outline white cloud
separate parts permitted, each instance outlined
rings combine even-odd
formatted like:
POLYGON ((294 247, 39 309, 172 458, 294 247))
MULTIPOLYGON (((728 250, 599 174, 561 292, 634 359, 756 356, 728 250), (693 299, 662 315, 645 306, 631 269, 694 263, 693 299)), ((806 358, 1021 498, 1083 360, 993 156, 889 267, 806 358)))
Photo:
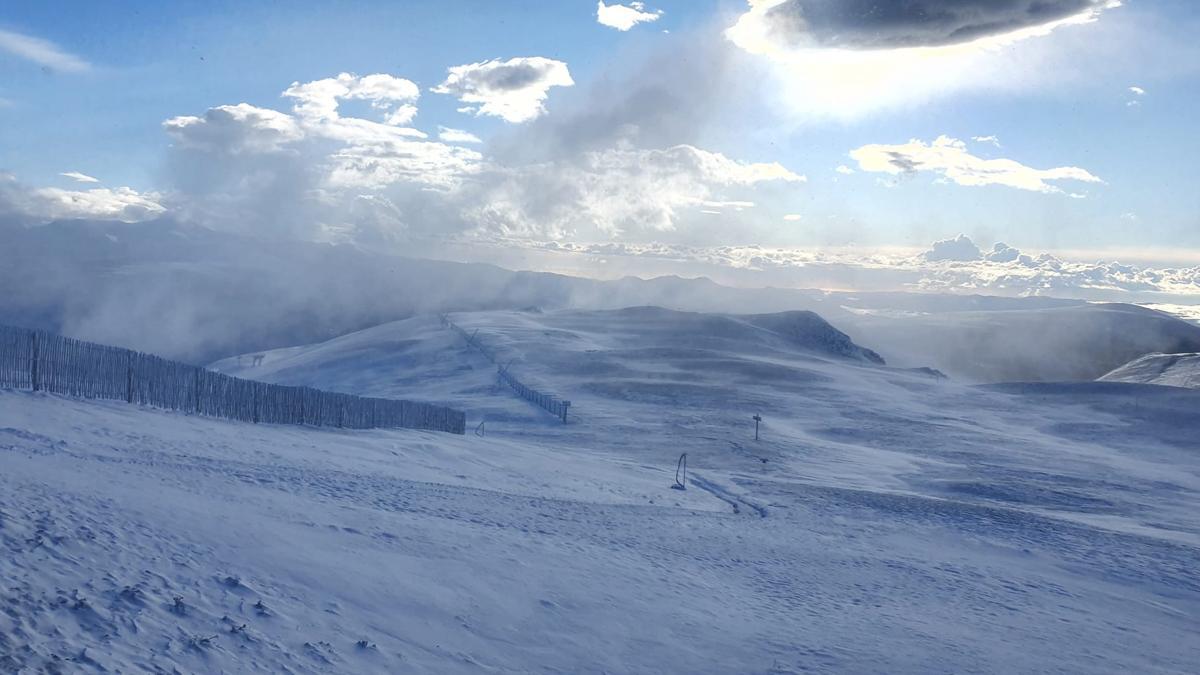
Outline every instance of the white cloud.
POLYGON ((686 144, 660 150, 621 147, 586 153, 576 159, 500 169, 482 178, 480 191, 469 195, 464 206, 464 217, 482 232, 510 236, 536 236, 556 239, 583 234, 607 237, 673 231, 686 220, 686 212, 721 212, 717 207, 750 208, 752 201, 720 198, 719 192, 752 188, 762 183, 799 183, 806 179, 776 163, 745 163, 686 144))
POLYGON ((657 21, 664 12, 660 10, 647 11, 643 2, 632 2, 628 5, 615 4, 607 5, 601 0, 599 0, 597 11, 597 19, 600 24, 622 31, 627 31, 639 23, 657 21))
POLYGON ((854 169, 851 168, 845 165, 840 165, 834 169, 838 174, 849 175, 855 173, 854 169))
POLYGON ((981 252, 967 236, 960 234, 956 238, 934 242, 931 249, 923 254, 924 261, 975 261, 983 257, 981 252))
POLYGON ((7 201, 23 217, 39 222, 68 219, 112 220, 126 222, 135 222, 152 219, 163 214, 166 209, 160 204, 161 196, 155 193, 141 193, 129 187, 121 187, 113 189, 103 188, 75 191, 49 187, 25 190, 15 186, 2 191, 8 194, 0 194, 0 200, 7 201))
POLYGON ((295 118, 285 113, 241 103, 236 105, 223 105, 209 109, 203 117, 189 116, 178 116, 164 121, 163 127, 171 138, 183 146, 233 154, 244 153, 276 152, 304 137, 304 132, 295 118))
POLYGON ((482 143, 481 139, 472 133, 463 130, 439 126, 439 140, 450 143, 482 143))
POLYGON ((889 145, 879 144, 866 145, 851 151, 850 156, 856 160, 861 170, 896 175, 912 174, 927 170, 957 184, 967 186, 999 185, 1045 193, 1062 193, 1061 189, 1048 181, 1070 180, 1088 182, 1102 182, 1100 178, 1079 167, 1060 167, 1041 170, 1028 167, 1010 159, 984 159, 970 154, 962 141, 942 135, 929 144, 915 138, 904 144, 889 145))
POLYGON ((731 209, 739 212, 754 207, 755 203, 751 201, 739 201, 735 200, 731 201, 707 200, 700 203, 702 206, 709 209, 731 209))
POLYGON ((218 106, 207 111, 203 117, 183 116, 167 120, 163 126, 179 146, 216 154, 238 155, 288 152, 304 154, 295 161, 320 166, 325 176, 318 188, 376 188, 403 182, 445 189, 455 184, 461 177, 476 170, 482 156, 472 150, 425 140, 427 135, 416 129, 397 125, 413 118, 420 89, 411 81, 385 74, 376 74, 360 77, 344 72, 335 77, 303 83, 295 82, 282 93, 295 102, 292 114, 245 104, 218 106), (339 111, 341 100, 366 100, 384 121, 342 116, 339 111))
POLYGON ((334 122, 340 118, 338 111, 340 100, 367 100, 373 109, 380 111, 388 125, 402 125, 410 123, 417 113, 415 102, 419 99, 420 91, 416 84, 409 80, 385 74, 375 74, 359 77, 349 73, 342 73, 335 77, 304 83, 294 82, 282 95, 296 100, 295 111, 298 116, 315 121, 334 122))
POLYGON ((433 88, 432 92, 456 96, 460 102, 469 104, 458 111, 498 117, 510 123, 521 123, 537 118, 545 112, 544 104, 550 88, 557 86, 570 86, 574 84, 566 63, 543 57, 517 57, 506 61, 494 60, 451 67, 447 79, 441 84, 433 88))
POLYGON ((60 173, 59 175, 73 180, 80 183, 97 183, 101 181, 91 176, 74 171, 60 173))
POLYGON ((802 220, 802 214, 787 214, 783 216, 783 220, 789 222, 798 222, 802 220))
POLYGON ((1132 108, 1141 106, 1139 98, 1145 95, 1146 90, 1139 86, 1129 86, 1128 91, 1133 94, 1135 98, 1128 100, 1125 105, 1132 108))
POLYGON ((978 143, 986 143, 992 145, 997 148, 1001 148, 1002 146, 997 136, 993 135, 986 135, 984 136, 973 136, 972 140, 978 143))
POLYGON ((7 30, 0 29, 0 49, 41 66, 54 70, 65 72, 81 72, 89 70, 92 66, 87 61, 62 49, 48 40, 7 30))

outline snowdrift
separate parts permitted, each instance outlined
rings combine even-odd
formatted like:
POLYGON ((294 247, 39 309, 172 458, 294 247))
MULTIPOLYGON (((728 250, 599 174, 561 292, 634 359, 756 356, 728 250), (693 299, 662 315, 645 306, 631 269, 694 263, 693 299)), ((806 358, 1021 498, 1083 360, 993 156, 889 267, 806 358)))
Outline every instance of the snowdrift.
POLYGON ((1145 355, 1107 373, 1098 379, 1102 381, 1125 382, 1200 389, 1200 353, 1168 354, 1155 353, 1145 355))

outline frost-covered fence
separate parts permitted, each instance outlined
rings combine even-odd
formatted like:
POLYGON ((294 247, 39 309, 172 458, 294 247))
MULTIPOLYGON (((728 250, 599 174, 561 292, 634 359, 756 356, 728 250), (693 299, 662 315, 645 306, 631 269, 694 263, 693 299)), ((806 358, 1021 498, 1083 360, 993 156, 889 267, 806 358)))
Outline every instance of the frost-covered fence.
POLYGON ((571 402, 557 398, 552 395, 538 391, 524 384, 509 372, 508 368, 499 364, 495 351, 480 342, 478 338, 478 331, 469 332, 451 321, 447 315, 441 315, 441 320, 443 327, 451 329, 457 333, 472 347, 482 354, 498 368, 498 379, 510 387, 513 391, 526 400, 546 410, 566 423, 571 402))
POLYGON ((362 428, 393 427, 422 429, 465 434, 465 412, 420 402, 363 397, 295 386, 278 385, 242 379, 143 353, 91 343, 42 332, 0 325, 0 387, 40 390, 77 397, 119 400, 150 406, 248 422, 362 428))

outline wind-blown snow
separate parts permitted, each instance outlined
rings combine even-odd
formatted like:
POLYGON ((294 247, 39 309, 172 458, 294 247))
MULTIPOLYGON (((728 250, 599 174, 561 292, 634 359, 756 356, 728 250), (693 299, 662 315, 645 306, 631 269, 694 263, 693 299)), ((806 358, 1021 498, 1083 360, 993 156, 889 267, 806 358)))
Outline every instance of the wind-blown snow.
POLYGON ((495 385, 494 367, 431 317, 408 319, 310 347, 268 352, 254 376, 380 395, 416 391, 470 410, 472 426, 486 419, 483 437, 385 430, 357 432, 250 425, 22 392, 0 392, 0 661, 6 668, 264 672, 961 672, 965 671, 1188 672, 1200 657, 1195 618, 1200 612, 1200 454, 1200 391, 1113 383, 975 388, 783 341, 778 333, 718 317, 678 317, 650 308, 609 312, 458 312, 453 318, 510 358, 520 376, 575 401, 572 424, 563 426, 495 385), (687 491, 671 490, 677 457, 687 451, 691 476, 687 491), (763 441, 753 441, 753 413, 763 414, 763 441))
POLYGON ((1155 353, 1143 356, 1100 377, 1100 381, 1128 382, 1200 389, 1200 353, 1166 354, 1155 353))

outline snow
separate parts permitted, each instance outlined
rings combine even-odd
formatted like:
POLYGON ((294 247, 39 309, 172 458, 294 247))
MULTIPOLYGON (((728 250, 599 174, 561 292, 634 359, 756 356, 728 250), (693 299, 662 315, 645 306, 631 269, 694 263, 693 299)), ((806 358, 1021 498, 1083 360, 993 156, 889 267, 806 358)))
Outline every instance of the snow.
POLYGON ((1128 382, 1200 389, 1200 353, 1166 354, 1154 353, 1142 356, 1100 377, 1100 381, 1128 382))
POLYGON ((831 349, 820 324, 639 309, 602 312, 459 312, 452 319, 506 356, 521 379, 574 401, 567 426, 495 385, 495 368, 430 315, 394 322, 311 346, 265 352, 261 365, 230 358, 213 366, 231 374, 371 395, 412 395, 466 409, 470 429, 484 421, 483 436, 396 430, 348 431, 240 424, 109 403, 0 390, 0 670, 78 669, 180 672, 968 672, 1191 672, 1200 660, 1200 452, 1200 391, 1111 382, 974 387, 857 358, 853 349, 831 349), (670 490, 679 453, 689 453, 689 489, 670 490), (814 330, 791 340, 777 323, 814 330), (754 413, 763 415, 763 441, 753 441, 754 413))

